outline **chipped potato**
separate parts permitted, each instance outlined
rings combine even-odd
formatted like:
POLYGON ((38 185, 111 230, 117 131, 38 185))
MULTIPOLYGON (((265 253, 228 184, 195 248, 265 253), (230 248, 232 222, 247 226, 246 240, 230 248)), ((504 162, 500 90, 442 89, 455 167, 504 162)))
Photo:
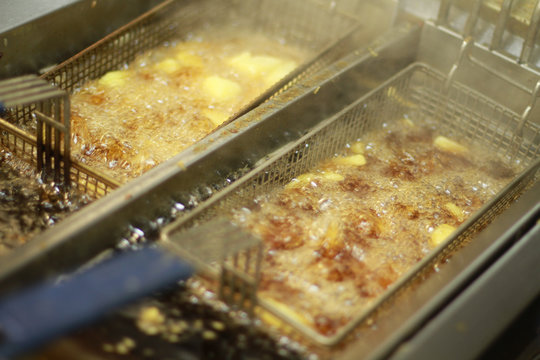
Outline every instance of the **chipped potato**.
POLYGON ((408 125, 406 126, 414 127, 415 125, 413 121, 408 118, 404 117, 402 120, 404 124, 408 125))
POLYGON ((204 81, 202 87, 203 91, 210 97, 214 100, 224 102, 234 98, 241 92, 241 88, 239 84, 231 80, 218 76, 208 76, 204 81))
POLYGON ((353 153, 358 154, 364 154, 365 150, 365 144, 361 142, 356 142, 351 145, 350 149, 353 153))
POLYGON ((229 59, 228 64, 237 71, 255 77, 263 77, 265 85, 269 87, 280 80, 297 67, 297 62, 290 60, 286 60, 271 56, 265 55, 252 55, 251 52, 244 52, 229 59))
POLYGON ((123 86, 126 82, 128 76, 127 72, 119 70, 117 71, 111 71, 107 73, 98 80, 99 84, 107 87, 116 88, 123 86))
POLYGON ((204 116, 206 116, 215 126, 219 126, 220 125, 228 119, 229 115, 221 111, 213 109, 204 109, 202 112, 204 116))
POLYGON ((328 227, 325 234, 325 239, 330 242, 328 243, 334 244, 340 240, 338 240, 339 236, 339 225, 337 221, 332 221, 328 226, 328 227))
POLYGON ((324 181, 333 182, 338 182, 344 180, 344 176, 335 172, 324 171, 320 173, 305 173, 294 178, 284 187, 288 188, 301 187, 306 185, 312 182, 317 179, 324 181))
POLYGON ((291 188, 304 186, 312 182, 316 177, 316 175, 312 173, 305 173, 303 174, 298 176, 292 179, 286 186, 286 188, 291 188))
MULTIPOLYGON (((265 301, 273 307, 277 309, 288 318, 292 319, 297 322, 307 325, 311 324, 310 320, 302 314, 294 310, 290 307, 283 303, 269 298, 265 298, 265 301)), ((262 310, 258 312, 260 317, 264 322, 276 327, 279 327, 285 325, 282 320, 267 311, 262 310)))
POLYGON ((435 228, 431 235, 430 242, 429 240, 431 247, 435 247, 443 243, 456 229, 454 226, 447 224, 443 224, 435 228))
POLYGON ((137 325, 140 330, 149 335, 154 335, 158 334, 161 330, 161 328, 165 322, 165 317, 160 311, 157 307, 151 306, 142 309, 137 319, 137 325))
POLYGON ((443 205, 443 207, 454 217, 459 221, 462 222, 465 218, 466 216, 463 210, 455 204, 450 202, 449 202, 443 205))
POLYGON ((337 157, 331 160, 336 164, 338 165, 351 166, 362 166, 366 164, 366 160, 365 157, 361 154, 355 154, 357 155, 347 156, 337 157))
POLYGON ((201 67, 203 66, 203 62, 202 60, 199 56, 192 53, 188 51, 181 51, 176 54, 176 60, 178 60, 183 66, 196 67, 201 67))
POLYGON ((462 145, 455 141, 443 136, 437 136, 434 141, 434 146, 439 150, 451 153, 458 155, 464 155, 468 153, 468 148, 462 145))
POLYGON ((321 239, 321 246, 325 247, 327 250, 335 252, 339 251, 344 245, 344 241, 340 233, 339 223, 336 221, 332 221, 328 226, 324 235, 321 239))
POLYGON ((266 75, 264 80, 266 85, 269 87, 282 79, 287 75, 293 71, 298 65, 293 61, 283 61, 280 65, 275 68, 266 75))
POLYGON ((240 54, 228 60, 229 65, 238 71, 246 73, 250 75, 255 76, 265 74, 270 72, 277 68, 282 64, 282 60, 278 58, 264 55, 254 56, 248 51, 240 54))
POLYGON ((327 181, 338 182, 344 180, 344 176, 340 174, 333 172, 322 172, 321 175, 322 179, 326 180, 327 181))
POLYGON ((181 69, 181 65, 175 60, 171 58, 170 58, 163 60, 158 63, 154 66, 154 69, 161 71, 169 75, 179 71, 181 69))

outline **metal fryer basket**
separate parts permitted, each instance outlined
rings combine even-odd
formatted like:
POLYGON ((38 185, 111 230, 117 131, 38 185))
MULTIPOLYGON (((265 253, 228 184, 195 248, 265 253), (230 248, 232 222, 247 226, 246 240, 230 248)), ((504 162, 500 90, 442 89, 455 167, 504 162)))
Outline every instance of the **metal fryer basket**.
MULTIPOLYGON (((167 0, 157 7, 46 73, 41 77, 70 93, 90 79, 95 79, 112 70, 118 69, 133 60, 136 55, 162 44, 176 37, 180 37, 211 24, 213 28, 225 24, 283 39, 308 51, 315 55, 285 79, 266 91, 232 118, 237 117, 253 108, 272 95, 281 93, 293 83, 314 72, 338 57, 346 50, 342 47, 329 51, 331 44, 348 35, 358 23, 355 18, 333 8, 328 4, 314 0, 286 1, 269 1, 263 0, 247 2, 234 0, 220 1, 205 0, 201 1, 187 1, 167 0)), ((121 185, 115 180, 72 159, 71 180, 83 191, 96 198, 101 197, 121 185)), ((15 108, 7 119, 14 124, 25 124, 24 129, 32 136, 35 126, 31 115, 35 107, 27 105, 15 108)), ((32 158, 32 150, 28 150, 24 157, 32 158)), ((5 128, 12 133, 10 126, 6 124, 5 128)))
POLYGON ((284 321, 316 343, 328 346, 336 345, 379 310, 412 287, 425 275, 429 275, 435 265, 440 264, 455 251, 470 241, 528 186, 538 180, 540 143, 540 126, 526 122, 523 139, 513 136, 519 125, 520 117, 489 99, 457 83, 453 83, 447 95, 443 90, 446 77, 423 64, 413 64, 380 87, 354 103, 335 116, 323 122, 299 140, 283 148, 244 177, 165 229, 164 236, 170 236, 219 215, 228 215, 232 209, 246 205, 257 195, 267 193, 286 184, 294 177, 307 171, 322 160, 332 156, 350 142, 356 139, 376 124, 398 118, 404 114, 434 118, 438 121, 442 133, 461 137, 473 142, 481 143, 488 149, 500 154, 510 161, 512 157, 528 167, 493 199, 467 221, 440 247, 422 260, 402 278, 392 286, 364 312, 357 315, 334 335, 327 337, 300 323, 259 297, 259 305, 284 321))
POLYGON ((155 47, 171 39, 185 35, 192 31, 209 25, 216 26, 228 24, 282 38, 287 41, 318 53, 343 36, 356 24, 356 20, 350 16, 337 12, 332 12, 326 7, 313 0, 301 1, 267 1, 263 0, 246 2, 232 0, 222 1, 205 0, 201 1, 187 1, 167 0, 157 7, 96 43, 82 52, 43 75, 45 79, 70 92, 88 80, 99 77, 109 71, 120 68, 125 64, 133 60, 137 54, 155 47))

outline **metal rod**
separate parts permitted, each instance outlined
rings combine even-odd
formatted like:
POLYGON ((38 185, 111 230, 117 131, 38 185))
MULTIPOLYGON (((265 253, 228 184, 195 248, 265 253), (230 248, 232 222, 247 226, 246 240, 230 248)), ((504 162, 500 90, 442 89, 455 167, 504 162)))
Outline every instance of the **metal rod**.
MULTIPOLYGON (((42 144, 45 148, 45 158, 46 170, 49 171, 47 164, 50 164, 54 171, 54 181, 59 183, 62 179, 66 186, 70 187, 70 169, 71 165, 70 156, 70 128, 69 99, 67 95, 61 96, 50 100, 54 102, 51 111, 53 113, 51 117, 39 111, 35 112, 38 123, 38 131, 45 126, 46 136, 50 130, 52 134, 50 141, 46 138, 43 142, 43 135, 38 136, 38 144, 42 144), (50 149, 52 155, 47 153, 47 149, 50 149)), ((41 158, 44 158, 42 153, 41 158)))
POLYGON ((34 75, 28 75, 1 81, 0 82, 0 97, 5 98, 3 97, 8 96, 21 89, 28 89, 37 86, 42 86, 42 83, 36 81, 38 78, 34 75))
POLYGON ((469 36, 469 37, 465 38, 462 43, 459 52, 458 57, 456 61, 451 68, 449 72, 443 87, 444 94, 447 94, 453 82, 457 72, 466 56, 470 52, 474 42, 473 38, 469 36))
POLYGON ((235 305, 234 301, 235 285, 235 278, 234 273, 229 267, 227 270, 227 287, 228 293, 226 299, 227 303, 232 304, 233 306, 235 305))
POLYGON ((221 269, 220 275, 218 292, 218 296, 220 299, 224 299, 225 295, 224 293, 225 291, 224 286, 225 288, 225 280, 226 282, 225 273, 225 266, 224 261, 223 259, 220 267, 221 269))
POLYGON ((29 88, 19 89, 17 91, 13 91, 7 94, 1 94, 2 101, 5 107, 23 106, 25 105, 32 104, 54 97, 62 96, 64 93, 63 91, 47 86, 40 86, 33 86, 29 88))
MULTIPOLYGON (((44 126, 44 136, 43 140, 44 154, 44 167, 42 173, 42 177, 45 181, 51 172, 51 165, 50 161, 51 155, 51 132, 52 128, 45 122, 41 122, 42 126, 44 126)), ((43 113, 47 115, 51 115, 51 106, 50 102, 43 102, 43 113)))
POLYGON ((261 267, 263 256, 263 246, 260 242, 257 248, 257 257, 255 267, 254 282, 252 292, 252 311, 255 307, 257 302, 257 294, 261 278, 261 267))
POLYGON ((94 197, 99 197, 120 186, 118 182, 71 159, 70 110, 69 95, 64 91, 60 90, 46 81, 34 75, 29 75, 16 78, 0 81, 0 101, 4 107, 13 107, 17 113, 16 118, 21 119, 31 116, 36 120, 36 138, 6 122, 0 120, 0 126, 7 134, 1 138, 1 142, 5 144, 17 154, 22 151, 25 160, 34 163, 44 179, 48 176, 53 168, 55 172, 55 181, 61 180, 63 171, 63 180, 65 185, 69 186, 71 182, 71 168, 75 169, 73 175, 75 181, 86 191, 90 190, 91 180, 95 183, 94 197), (55 106, 51 107, 51 101, 55 101, 55 106))
MULTIPOLYGON (((37 169, 38 173, 42 171, 43 171, 44 166, 43 159, 44 152, 43 145, 44 144, 43 137, 43 124, 39 119, 38 111, 32 115, 36 118, 37 132, 36 146, 37 158, 37 169)), ((43 111, 42 104, 40 104, 36 107, 38 107, 39 111, 43 111)))
MULTIPOLYGON (((94 178, 99 182, 105 184, 108 188, 113 189, 117 188, 122 184, 117 181, 108 177, 108 176, 94 169, 92 169, 86 165, 80 162, 74 161, 76 160, 71 160, 71 166, 80 174, 81 172, 87 175, 87 179, 90 178, 94 178)), ((80 178, 79 174, 76 178, 80 178)))
POLYGON ((437 17, 437 24, 440 25, 445 25, 447 24, 452 0, 441 0, 439 9, 437 17))
POLYGON ((52 171, 51 154, 52 131, 52 127, 51 127, 46 124, 45 125, 45 157, 44 161, 45 167, 43 175, 45 177, 43 178, 48 180, 52 171))
MULTIPOLYGON (((87 176, 84 183, 84 192, 87 193, 88 193, 88 185, 89 179, 87 176)), ((78 175, 80 178, 80 172, 79 170, 78 175)))
POLYGON ((516 81, 511 77, 489 66, 483 62, 472 55, 471 53, 474 46, 474 41, 471 37, 466 38, 462 44, 459 52, 458 59, 453 65, 449 73, 444 86, 445 91, 449 91, 448 90, 451 84, 454 81, 455 75, 457 71, 463 62, 464 59, 466 58, 473 64, 477 66, 504 81, 510 84, 520 90, 528 94, 532 94, 532 90, 527 87, 516 81))
POLYGON ((13 134, 24 141, 28 143, 35 144, 36 140, 33 136, 27 133, 10 123, 4 120, 0 119, 0 128, 4 131, 9 132, 7 133, 13 134))
POLYGON ((230 284, 231 292, 230 303, 234 305, 236 305, 235 300, 235 294, 237 291, 237 287, 241 287, 241 283, 236 284, 239 279, 238 279, 236 275, 236 269, 238 265, 238 253, 235 253, 233 257, 233 264, 232 269, 230 272, 230 284))
MULTIPOLYGON (((467 37, 462 43, 457 60, 453 65, 445 81, 443 89, 445 95, 447 95, 451 86, 455 79, 456 74, 466 57, 470 62, 502 80, 503 80, 526 93, 531 95, 531 99, 528 105, 523 112, 520 120, 512 139, 512 142, 515 143, 514 155, 516 154, 523 139, 523 130, 531 115, 532 109, 535 107, 538 96, 540 93, 540 80, 536 83, 535 88, 531 90, 525 86, 517 82, 513 79, 505 74, 500 72, 487 65, 470 54, 474 45, 473 37, 467 37)), ((441 114, 445 111, 446 101, 443 101, 440 106, 438 113, 441 114)))
POLYGON ((504 33, 506 29, 506 25, 511 12, 512 5, 515 0, 504 0, 503 4, 501 5, 501 9, 499 15, 490 46, 490 50, 497 50, 501 48, 504 33))
MULTIPOLYGON (((249 293, 249 282, 241 280, 240 281, 240 306, 241 308, 245 308, 246 300, 249 293)), ((245 252, 246 256, 244 268, 245 269, 247 265, 248 267, 249 265, 249 250, 245 252)), ((243 271, 245 272, 243 273, 247 275, 247 271, 243 271)))
POLYGON ((523 137, 523 128, 530 118, 532 110, 535 106, 539 95, 540 93, 540 79, 536 84, 531 94, 531 99, 528 106, 525 109, 521 117, 520 121, 516 130, 516 135, 521 138, 523 137))
POLYGON ((530 23, 526 39, 524 41, 521 53, 519 59, 519 63, 527 63, 527 64, 532 62, 532 57, 539 26, 540 24, 540 0, 537 0, 533 14, 530 23))
POLYGON ((23 82, 29 81, 33 81, 36 77, 35 75, 24 75, 22 76, 8 79, 0 81, 0 88, 11 85, 12 84, 17 84, 23 82))
MULTIPOLYGON (((54 134, 54 149, 53 153, 54 155, 54 179, 55 183, 60 182, 61 176, 61 154, 60 149, 62 136, 61 135, 65 133, 59 129, 55 129, 54 134)), ((54 116, 55 122, 60 123, 60 110, 61 103, 60 98, 56 98, 53 103, 54 109, 54 116)))
POLYGON ((475 0, 474 4, 469 17, 468 17, 464 30, 463 36, 466 38, 473 35, 474 29, 476 25, 479 15, 483 0, 475 0))
POLYGON ((33 113, 35 113, 37 117, 39 117, 42 122, 48 125, 53 129, 63 132, 67 131, 66 130, 66 127, 61 123, 55 120, 53 117, 45 115, 43 112, 37 110, 33 113))
POLYGON ((70 148, 71 140, 71 128, 70 124, 71 120, 70 115, 70 103, 69 96, 65 93, 63 100, 63 124, 65 128, 64 137, 64 152, 63 156, 64 170, 64 186, 71 187, 71 181, 70 177, 71 173, 71 146, 70 148))

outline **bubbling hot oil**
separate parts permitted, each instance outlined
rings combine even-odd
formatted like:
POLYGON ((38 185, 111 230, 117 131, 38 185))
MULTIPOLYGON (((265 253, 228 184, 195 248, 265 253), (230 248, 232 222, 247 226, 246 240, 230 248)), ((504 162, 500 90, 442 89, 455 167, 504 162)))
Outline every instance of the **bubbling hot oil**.
POLYGON ((191 37, 186 41, 173 42, 147 52, 139 56, 122 70, 109 72, 99 79, 90 82, 72 95, 73 146, 74 156, 81 161, 123 181, 133 178, 171 157, 203 138, 256 97, 299 65, 306 55, 300 50, 276 40, 247 32, 234 32, 222 30, 191 37))
POLYGON ((0 219, 0 257, 13 249, 27 243, 31 238, 65 218, 70 213, 80 208, 89 202, 88 198, 75 190, 63 191, 53 183, 43 183, 36 172, 27 164, 17 159, 8 151, 0 148, 0 219))
POLYGON ((286 311, 298 321, 314 328, 323 335, 332 335, 368 306, 390 286, 435 247, 443 243, 446 237, 511 180, 517 171, 499 159, 486 155, 486 150, 441 136, 429 122, 402 120, 384 126, 368 133, 356 142, 348 145, 340 155, 322 162, 308 173, 299 175, 283 188, 258 198, 252 206, 234 211, 234 221, 261 236, 267 249, 264 259, 260 294, 286 311))

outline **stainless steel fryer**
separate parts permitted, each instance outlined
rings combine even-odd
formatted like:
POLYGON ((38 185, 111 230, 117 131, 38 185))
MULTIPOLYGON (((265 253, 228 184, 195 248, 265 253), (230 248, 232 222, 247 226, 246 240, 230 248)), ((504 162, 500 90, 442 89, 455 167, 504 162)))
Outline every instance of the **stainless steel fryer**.
MULTIPOLYGON (((457 70, 459 82, 467 83, 467 88, 452 80, 449 99, 441 93, 446 77, 440 73, 448 73, 456 61, 463 37, 450 28, 428 21, 421 28, 413 24, 393 29, 393 33, 381 38, 369 47, 333 64, 300 86, 292 86, 287 99, 263 105, 263 110, 253 112, 253 116, 261 115, 262 121, 254 125, 241 117, 237 127, 227 127, 219 131, 224 137, 212 144, 217 137, 211 136, 198 147, 175 159, 100 202, 77 215, 70 222, 48 232, 37 240, 44 250, 38 255, 37 250, 20 252, 2 268, 4 276, 0 281, 5 291, 15 287, 13 280, 26 281, 37 279, 33 271, 46 269, 52 273, 68 268, 125 236, 119 229, 130 225, 142 228, 149 219, 155 219, 169 212, 171 207, 196 209, 199 204, 223 186, 211 187, 217 183, 226 185, 236 179, 227 177, 236 170, 245 167, 249 168, 266 161, 272 152, 281 149, 284 144, 297 141, 319 123, 355 100, 375 86, 390 73, 395 73, 416 60, 424 61, 428 66, 418 65, 394 77, 393 90, 379 93, 380 101, 389 101, 398 109, 404 106, 391 95, 401 94, 400 81, 414 75, 412 84, 419 85, 415 100, 425 104, 425 111, 434 114, 469 116, 478 127, 467 127, 468 123, 459 124, 467 136, 485 138, 496 148, 530 162, 538 158, 538 124, 535 116, 524 125, 523 141, 516 132, 525 109, 531 104, 531 93, 538 78, 534 60, 520 66, 477 42, 472 49, 475 56, 502 74, 511 74, 517 84, 525 84, 524 88, 507 96, 492 84, 507 84, 504 78, 483 73, 484 83, 478 85, 477 77, 473 77, 466 60, 457 70), (487 121, 493 114, 496 123, 509 124, 508 128, 501 128, 487 121), (453 108, 449 104, 459 103, 464 106, 453 108), (192 179, 204 179, 208 179, 201 184, 192 179), (478 106, 482 111, 467 111, 478 106), (38 263, 27 261, 31 258, 39 259, 38 263), (291 125, 290 118, 299 120, 291 125), (438 92, 426 91, 434 87, 438 92), (117 223, 108 219, 115 216, 117 223), (177 165, 182 160, 182 169, 177 165)), ((455 280, 448 273, 456 277, 489 250, 494 238, 485 240, 481 233, 471 243, 452 256, 462 259, 462 254, 469 254, 465 262, 457 265, 451 262, 441 267, 441 271, 424 281, 430 284, 444 278, 448 284, 455 280)), ((375 321, 382 328, 382 321, 376 321, 389 312, 399 319, 417 314, 413 309, 396 315, 411 300, 398 296, 389 297, 378 312, 377 317, 368 316, 356 330, 363 336, 354 338, 353 342, 363 343, 362 354, 373 353, 365 339, 370 339, 369 328, 375 321)), ((512 207, 514 196, 525 190, 525 199, 531 192, 527 188, 528 180, 536 181, 535 185, 529 185, 536 189, 538 184, 534 177, 538 167, 537 163, 515 183, 516 187, 493 201, 500 204, 484 214, 487 218, 500 212, 497 220, 506 218, 506 207, 512 207)), ((428 299, 434 299, 444 285, 438 284, 421 301, 412 301, 414 309, 424 303, 424 308, 431 308, 430 317, 434 311, 428 299)), ((216 202, 223 195, 219 193, 211 198, 209 204, 216 202)), ((458 244, 468 235, 466 230, 454 243, 458 244)), ((421 273, 416 279, 422 279, 425 274, 421 273)), ((484 260, 484 266, 492 260, 484 260)))
POLYGON ((0 293, 39 279, 42 275, 55 274, 61 269, 66 270, 78 265, 121 241, 139 238, 141 233, 155 231, 162 219, 169 219, 176 213, 192 209, 219 190, 227 186, 268 153, 277 149, 313 125, 352 101, 353 94, 363 93, 374 84, 385 78, 388 69, 399 69, 414 58, 415 45, 419 35, 419 29, 416 25, 407 24, 381 38, 369 48, 352 55, 347 61, 337 62, 335 66, 323 71, 308 84, 295 84, 281 96, 274 97, 257 108, 205 138, 200 143, 159 166, 71 216, 69 221, 53 228, 32 240, 33 245, 17 249, 1 263, 0 280, 2 284, 0 293), (330 99, 324 107, 314 106, 313 98, 330 99), (264 133, 268 135, 259 143, 253 143, 253 134, 264 133), (370 79, 367 84, 362 81, 364 77, 370 79), (373 62, 373 54, 377 54, 377 61, 373 62), (143 214, 137 209, 146 209, 143 214), (43 271, 34 271, 43 266, 43 271), (381 64, 379 60, 384 58, 385 62, 381 64), (297 119, 293 124, 290 118, 297 119))
MULTIPOLYGON (((272 96, 277 96, 284 91, 293 83, 315 72, 340 57, 350 49, 352 39, 358 40, 358 36, 368 38, 371 31, 370 27, 359 23, 358 18, 342 10, 339 6, 311 0, 294 2, 286 1, 261 1, 248 3, 237 1, 182 1, 168 0, 42 75, 43 79, 70 93, 90 79, 98 78, 109 71, 118 69, 134 59, 136 55, 169 41, 210 25, 215 28, 226 24, 247 31, 259 32, 274 38, 282 39, 312 53, 311 57, 291 74, 260 95, 238 113, 232 116, 230 120, 244 114, 272 96)), ((73 159, 72 164, 71 180, 83 191, 95 198, 101 197, 121 185, 115 180, 73 159)), ((21 125, 32 136, 35 131, 31 114, 34 108, 33 104, 13 108, 7 117, 10 122, 21 125)), ((356 6, 351 14, 362 9, 356 6)), ((7 123, 4 128, 10 128, 7 123)), ((26 158, 32 154, 25 154, 26 158)))
MULTIPOLYGON (((276 16, 284 24, 273 21, 264 21, 265 17, 276 14, 283 9, 282 4, 277 2, 268 2, 246 3, 235 1, 228 3, 208 1, 202 2, 184 2, 169 0, 128 24, 47 73, 42 77, 69 91, 90 78, 96 77, 127 62, 139 52, 162 43, 172 36, 179 36, 209 22, 233 22, 238 26, 251 27, 256 31, 268 31, 289 41, 300 44, 318 55, 302 66, 289 77, 277 84, 242 111, 247 112, 253 107, 272 96, 271 104, 265 108, 267 112, 271 112, 289 99, 294 98, 294 94, 285 97, 281 94, 300 79, 308 77, 326 64, 338 58, 352 48, 356 44, 370 38, 391 19, 389 18, 380 23, 368 18, 360 26, 357 20, 362 18, 362 10, 374 10, 380 13, 393 8, 392 2, 371 2, 356 4, 347 1, 326 3, 318 1, 300 1, 297 5, 287 1, 285 7, 302 13, 289 13, 290 17, 276 16), (352 16, 346 11, 360 11, 360 15, 352 16), (327 26, 321 28, 322 18, 327 26)), ((14 108, 7 118, 14 123, 30 122, 26 132, 21 131, 8 122, 0 121, 3 126, 3 143, 12 151, 22 158, 35 163, 37 139, 32 133, 34 104, 14 108)), ((71 161, 70 177, 79 189, 94 198, 98 198, 108 193, 119 185, 116 181, 107 177, 77 161, 71 161)), ((249 115, 250 122, 256 122, 262 113, 249 115)))

